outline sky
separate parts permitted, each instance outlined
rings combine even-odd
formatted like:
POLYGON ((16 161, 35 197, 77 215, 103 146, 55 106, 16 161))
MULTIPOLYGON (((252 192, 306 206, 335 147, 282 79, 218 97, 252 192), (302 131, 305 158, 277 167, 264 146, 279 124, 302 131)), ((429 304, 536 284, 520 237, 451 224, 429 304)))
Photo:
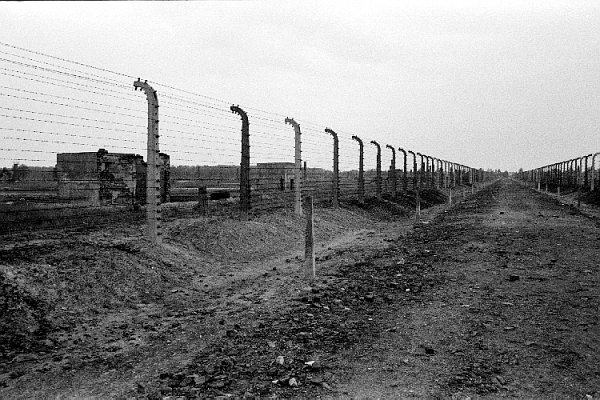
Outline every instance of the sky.
MULTIPOLYGON (((294 117, 306 123, 302 126, 329 127, 348 136, 355 135, 479 168, 509 170, 528 169, 600 151, 600 1, 282 1, 116 2, 0 2, 0 42, 144 79, 215 99, 215 104, 236 104, 263 111, 270 118, 294 117)), ((312 139, 316 148, 331 146, 331 139, 325 133, 312 139)), ((0 98, 0 105, 10 105, 11 98, 0 98)))

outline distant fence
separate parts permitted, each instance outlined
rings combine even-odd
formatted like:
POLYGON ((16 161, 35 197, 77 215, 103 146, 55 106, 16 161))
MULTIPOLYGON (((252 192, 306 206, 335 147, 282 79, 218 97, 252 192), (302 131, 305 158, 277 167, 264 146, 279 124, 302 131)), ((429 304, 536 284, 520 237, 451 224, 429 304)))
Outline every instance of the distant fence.
POLYGON ((158 83, 140 80, 136 77, 0 43, 0 159, 4 165, 0 177, 0 232, 65 224, 98 224, 111 219, 106 216, 114 209, 120 220, 127 212, 133 221, 146 217, 151 240, 160 241, 161 211, 173 208, 209 215, 245 216, 285 207, 301 212, 300 196, 311 195, 316 203, 335 206, 340 201, 361 201, 370 197, 394 198, 412 193, 419 188, 447 188, 485 181, 484 171, 399 147, 402 143, 381 143, 356 136, 362 145, 349 134, 306 121, 231 103, 158 83))
POLYGON ((531 170, 519 172, 519 178, 530 185, 542 191, 557 193, 558 195, 578 190, 581 191, 600 192, 600 153, 597 152, 536 168, 531 170))

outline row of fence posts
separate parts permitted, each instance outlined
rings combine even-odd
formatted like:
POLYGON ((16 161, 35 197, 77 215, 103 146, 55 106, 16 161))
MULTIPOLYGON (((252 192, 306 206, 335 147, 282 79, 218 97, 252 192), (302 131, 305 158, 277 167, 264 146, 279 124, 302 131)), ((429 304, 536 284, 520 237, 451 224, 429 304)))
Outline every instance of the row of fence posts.
POLYGON ((595 168, 596 159, 600 152, 597 152, 568 160, 521 172, 519 178, 523 181, 535 185, 538 191, 542 191, 542 188, 547 193, 554 189, 556 193, 560 196, 562 190, 569 188, 576 188, 578 195, 578 203, 580 206, 581 196, 581 191, 587 188, 591 191, 598 191, 598 185, 595 181, 600 180, 595 168), (588 163, 591 158, 591 165, 588 163))
MULTIPOLYGON (((403 189, 406 194, 408 188, 407 175, 407 158, 410 153, 413 159, 413 186, 416 198, 416 218, 420 218, 420 190, 429 180, 432 186, 449 188, 468 183, 473 187, 475 182, 483 181, 485 177, 483 170, 476 170, 467 166, 407 150, 398 148, 403 154, 403 189), (417 167, 417 155, 421 158, 420 171, 417 167)), ((145 81, 138 79, 134 84, 134 90, 140 89, 146 94, 148 105, 147 170, 147 217, 148 235, 151 241, 158 244, 162 241, 161 230, 159 163, 158 97, 156 91, 145 81)), ((247 220, 251 207, 250 164, 250 142, 249 119, 247 113, 237 105, 230 106, 231 112, 240 116, 242 122, 241 135, 240 189, 240 220, 247 220)), ((294 209, 296 214, 302 215, 303 211, 301 195, 302 189, 301 128, 293 118, 285 118, 285 123, 293 127, 295 134, 295 184, 294 209)), ((339 178, 339 141, 337 133, 328 127, 324 131, 333 137, 333 155, 332 206, 338 208, 340 191, 339 178)), ((359 145, 359 202, 364 203, 365 198, 364 183, 364 143, 358 136, 351 136, 359 145)), ((376 195, 379 200, 382 196, 381 145, 374 140, 369 143, 377 147, 376 170, 376 195)), ((387 143, 386 148, 392 149, 392 161, 390 175, 392 179, 392 196, 397 197, 395 148, 387 143)), ((208 206, 208 193, 199 188, 199 207, 201 214, 205 214, 208 206)), ((315 200, 310 196, 310 204, 315 200)))

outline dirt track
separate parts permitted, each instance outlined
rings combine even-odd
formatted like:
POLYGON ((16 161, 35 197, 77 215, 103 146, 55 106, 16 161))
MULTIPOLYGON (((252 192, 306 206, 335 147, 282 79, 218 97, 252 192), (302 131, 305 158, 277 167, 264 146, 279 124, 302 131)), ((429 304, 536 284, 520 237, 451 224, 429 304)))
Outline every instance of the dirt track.
MULTIPOLYGON (((407 218, 371 223, 371 229, 356 229, 342 236, 331 230, 332 239, 319 250, 319 279, 310 287, 299 280, 297 250, 291 249, 283 256, 271 256, 257 266, 237 258, 229 263, 213 258, 199 266, 192 246, 184 252, 176 240, 158 255, 135 240, 113 245, 128 257, 141 253, 169 272, 152 281, 146 299, 98 321, 79 321, 78 326, 49 334, 52 341, 44 351, 17 355, 2 367, 0 398, 90 397, 95 398, 212 398, 218 396, 304 398, 472 398, 478 396, 528 398, 600 398, 600 326, 600 279, 598 223, 551 199, 506 180, 484 190, 445 214, 439 207, 427 212, 438 217, 413 229, 407 218), (205 274, 224 266, 216 276, 205 274)), ((173 226, 179 230, 177 236, 190 234, 190 226, 173 226)), ((13 253, 10 263, 22 265, 25 255, 15 262, 13 253)), ((137 295, 136 286, 122 296, 137 295)))
POLYGON ((431 264, 444 283, 423 296, 418 303, 408 307, 399 307, 387 313, 388 329, 375 341, 355 348, 339 357, 340 383, 335 397, 370 398, 465 398, 469 397, 582 399, 587 397, 600 398, 600 328, 599 324, 600 306, 600 233, 598 225, 573 209, 512 183, 505 182, 483 193, 425 228, 426 236, 414 243, 424 251, 432 251, 438 258, 431 264))

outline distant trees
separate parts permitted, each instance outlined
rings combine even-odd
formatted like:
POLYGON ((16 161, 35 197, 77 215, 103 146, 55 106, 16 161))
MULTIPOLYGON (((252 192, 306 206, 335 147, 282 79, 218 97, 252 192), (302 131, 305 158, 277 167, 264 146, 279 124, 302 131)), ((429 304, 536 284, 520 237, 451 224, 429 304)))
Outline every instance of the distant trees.
POLYGON ((18 182, 24 180, 28 176, 30 172, 30 168, 24 164, 14 163, 13 167, 12 168, 12 175, 10 181, 13 182, 18 182))
POLYGON ((30 182, 34 181, 39 182, 52 182, 57 180, 55 168, 53 167, 43 167, 29 166, 15 162, 11 168, 6 167, 0 168, 0 181, 12 183, 27 181, 30 182))
POLYGON ((11 169, 6 168, 8 167, 3 167, 0 173, 0 179, 4 181, 13 182, 18 182, 24 180, 28 176, 30 172, 30 168, 24 164, 14 163, 11 169))

